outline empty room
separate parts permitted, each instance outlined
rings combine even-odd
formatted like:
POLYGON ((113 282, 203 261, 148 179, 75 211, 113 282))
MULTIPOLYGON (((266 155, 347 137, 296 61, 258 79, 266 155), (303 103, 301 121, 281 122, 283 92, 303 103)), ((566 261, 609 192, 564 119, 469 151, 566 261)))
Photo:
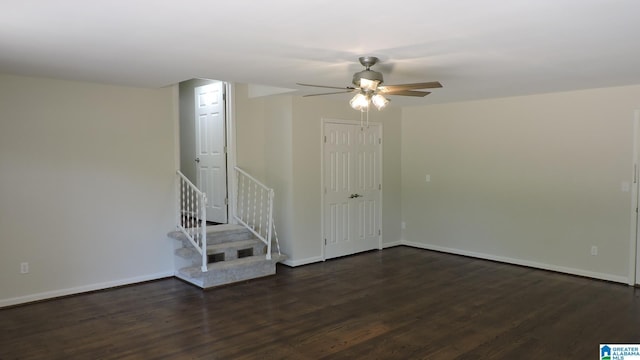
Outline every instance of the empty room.
POLYGON ((638 199, 640 192, 640 21, 640 3, 633 1, 441 1, 357 2, 280 0, 271 2, 195 0, 191 2, 36 0, 2 4, 0 23, 0 359, 359 359, 443 359, 640 358, 640 247, 638 243, 638 199))

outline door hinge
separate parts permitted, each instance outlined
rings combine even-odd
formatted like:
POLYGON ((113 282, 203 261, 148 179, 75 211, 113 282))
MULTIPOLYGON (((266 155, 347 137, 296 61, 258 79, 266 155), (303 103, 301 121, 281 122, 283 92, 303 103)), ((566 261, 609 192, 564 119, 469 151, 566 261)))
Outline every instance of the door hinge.
POLYGON ((224 146, 223 150, 226 155, 227 152, 227 146, 224 146))
POLYGON ((224 92, 223 91, 222 96, 223 101, 226 101, 226 92, 224 92))
POLYGON ((381 190, 381 184, 379 184, 379 190, 381 190))
POLYGON ((327 240, 325 237, 324 241, 325 247, 327 244, 327 240))
POLYGON ((324 143, 327 143, 327 137, 325 134, 324 139, 324 143))
POLYGON ((225 205, 228 205, 228 197, 225 197, 224 202, 225 205))
POLYGON ((378 235, 381 235, 381 229, 378 230, 378 235))
POLYGON ((379 145, 380 144, 381 144, 382 139, 380 137, 378 140, 379 145))

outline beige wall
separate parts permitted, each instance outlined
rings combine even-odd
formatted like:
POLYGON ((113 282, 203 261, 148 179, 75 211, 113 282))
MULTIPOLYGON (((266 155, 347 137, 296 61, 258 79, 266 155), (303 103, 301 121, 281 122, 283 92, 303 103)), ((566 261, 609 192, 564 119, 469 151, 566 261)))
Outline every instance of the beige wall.
MULTIPOLYGON (((293 191, 294 229, 293 233, 295 246, 293 250, 293 264, 304 263, 317 260, 322 256, 321 189, 321 150, 322 118, 360 121, 360 113, 350 108, 348 104, 348 98, 314 97, 308 98, 294 97, 293 140, 293 164, 294 186, 293 191)), ((400 241, 400 110, 392 107, 380 112, 370 111, 370 121, 383 123, 383 192, 382 233, 384 245, 400 241)))
POLYGON ((275 193, 274 208, 274 219, 282 250, 290 257, 296 240, 293 235, 294 214, 295 210, 292 199, 293 168, 292 161, 294 151, 292 141, 292 96, 274 96, 266 98, 264 110, 265 127, 264 131, 265 139, 265 147, 264 151, 265 161, 265 184, 273 188, 275 193))
POLYGON ((640 107, 640 86, 624 87, 407 108, 402 113, 402 216, 408 226, 403 233, 404 241, 413 245, 541 267, 612 280, 626 282, 630 271, 629 257, 631 230, 631 192, 622 192, 622 182, 632 182, 633 111, 640 107), (596 257, 590 254, 592 245, 600 250, 596 257), (431 182, 424 181, 427 174, 431 175, 431 182))
POLYGON ((266 161, 264 149, 265 149, 265 121, 264 116, 265 98, 248 98, 248 86, 245 84, 236 84, 234 87, 234 94, 233 98, 235 119, 235 133, 236 163, 240 167, 247 171, 261 181, 265 181, 265 165, 266 161))
POLYGON ((141 89, 45 79, 0 75, 0 306, 173 275, 172 244, 165 234, 173 228, 175 151, 174 89, 141 89), (19 274, 20 262, 30 262, 30 274, 19 274))
POLYGON ((292 198, 292 184, 293 180, 292 169, 292 108, 290 96, 248 97, 248 86, 244 84, 236 84, 234 96, 237 152, 236 161, 237 165, 268 186, 274 189, 275 194, 274 207, 274 218, 280 244, 284 253, 290 256, 293 247, 292 240, 293 217, 292 198))
MULTIPOLYGON (((305 98, 287 95, 248 98, 246 85, 237 85, 235 95, 236 111, 237 163, 241 167, 250 169, 254 175, 276 191, 275 219, 283 250, 289 257, 288 264, 297 265, 322 260, 321 207, 321 138, 323 118, 359 121, 361 115, 349 107, 347 99, 325 98, 305 98)), ((400 109, 389 108, 381 112, 372 112, 369 120, 383 123, 383 240, 385 244, 398 243, 400 239, 400 109)))
MULTIPOLYGON (((471 102, 385 110, 370 113, 371 121, 383 123, 383 241, 388 247, 403 239, 405 244, 541 267, 623 282, 630 273, 631 193, 621 191, 622 183, 631 182, 633 111, 640 107, 640 86, 634 86, 471 102), (600 248, 597 256, 589 255, 592 245, 600 248), (407 229, 401 232, 400 221, 406 221, 407 229), (425 174, 431 175, 431 182, 425 182, 425 174)), ((174 89, 141 89, 36 78, 0 75, 0 306, 167 276, 173 273, 172 243, 165 235, 174 225, 174 171, 177 166, 176 149, 177 93, 174 89), (20 262, 30 262, 30 274, 19 274, 20 262)), ((237 163, 276 190, 276 220, 289 264, 296 265, 321 260, 321 119, 359 120, 359 113, 351 110, 343 98, 305 98, 283 95, 248 99, 246 85, 235 86, 236 143, 237 163)))

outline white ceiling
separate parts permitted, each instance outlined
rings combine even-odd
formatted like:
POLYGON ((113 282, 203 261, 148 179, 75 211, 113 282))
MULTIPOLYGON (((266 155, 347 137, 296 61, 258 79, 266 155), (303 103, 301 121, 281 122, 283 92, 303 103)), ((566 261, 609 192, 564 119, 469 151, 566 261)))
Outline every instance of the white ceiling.
MULTIPOLYGON (((363 55, 378 56, 384 62, 373 68, 385 74, 385 85, 439 80, 444 86, 425 98, 391 97, 396 105, 415 105, 621 85, 640 84, 640 0, 398 0, 394 1, 302 0, 185 0, 3 0, 0 6, 0 72, 146 87, 160 87, 197 77, 298 89, 297 95, 324 91, 296 86, 296 82, 341 86, 350 85, 352 73, 362 69, 356 58, 363 55)), ((349 95, 330 96, 347 100, 349 95)))

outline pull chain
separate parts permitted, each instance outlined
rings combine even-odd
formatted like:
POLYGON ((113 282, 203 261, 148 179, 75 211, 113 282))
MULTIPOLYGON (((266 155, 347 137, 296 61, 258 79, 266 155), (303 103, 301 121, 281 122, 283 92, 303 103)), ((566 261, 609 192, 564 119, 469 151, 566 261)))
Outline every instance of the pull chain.
MULTIPOLYGON (((365 121, 364 119, 365 115, 365 111, 363 108, 361 111, 361 120, 360 118, 361 131, 364 131, 364 125, 365 121)), ((366 128, 369 128, 369 107, 367 107, 366 110, 366 128)))
POLYGON ((366 122, 366 127, 369 128, 369 107, 367 107, 366 122))

